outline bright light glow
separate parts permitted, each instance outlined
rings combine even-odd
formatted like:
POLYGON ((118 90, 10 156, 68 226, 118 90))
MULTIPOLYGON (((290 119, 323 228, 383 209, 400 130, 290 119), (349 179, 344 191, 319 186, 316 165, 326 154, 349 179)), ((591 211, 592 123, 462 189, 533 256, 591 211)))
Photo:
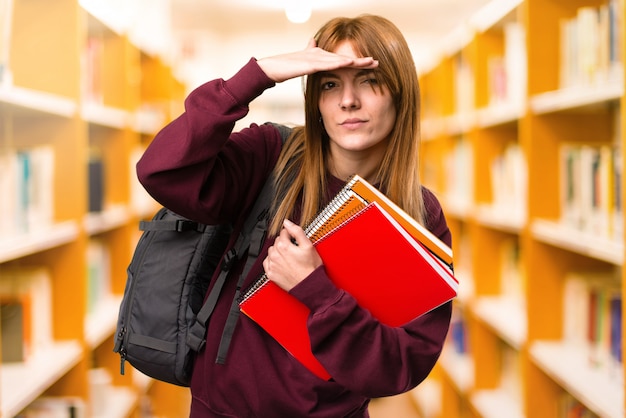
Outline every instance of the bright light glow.
POLYGON ((285 13, 288 20, 293 23, 305 23, 310 17, 312 12, 312 8, 311 1, 307 0, 287 0, 285 8, 285 13))

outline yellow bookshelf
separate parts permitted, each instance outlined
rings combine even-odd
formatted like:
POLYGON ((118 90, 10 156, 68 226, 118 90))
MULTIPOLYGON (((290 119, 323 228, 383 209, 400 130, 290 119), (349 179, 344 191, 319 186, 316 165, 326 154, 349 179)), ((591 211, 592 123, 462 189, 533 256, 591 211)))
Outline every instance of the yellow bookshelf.
POLYGON ((611 311, 611 299, 623 300, 624 214, 614 198, 623 195, 623 180, 617 178, 623 159, 624 82, 623 53, 625 9, 622 1, 566 0, 497 0, 469 22, 473 33, 442 55, 439 64, 421 74, 423 97, 424 182, 440 196, 452 230, 456 269, 461 285, 460 297, 455 301, 455 314, 463 318, 465 336, 461 345, 455 326, 451 327, 450 340, 432 377, 440 386, 440 417, 497 417, 506 409, 508 417, 567 417, 567 411, 584 409, 601 417, 624 417, 624 365, 611 354, 611 332, 624 335, 621 310, 611 311), (586 273, 580 307, 595 304, 603 309, 592 309, 574 327, 596 336, 592 342, 585 335, 574 342, 567 336, 574 320, 564 313, 571 302, 567 284, 572 274, 586 273))
MULTIPOLYGON (((188 390, 148 379, 127 366, 126 375, 121 377, 119 356, 112 352, 119 302, 125 286, 125 272, 138 236, 137 227, 139 219, 151 217, 156 209, 154 202, 138 194, 133 166, 137 153, 163 124, 181 111, 186 86, 176 78, 171 67, 153 52, 146 53, 119 28, 112 28, 74 0, 45 1, 41 0, 4 0, 11 8, 9 36, 2 38, 3 54, 0 58, 0 157, 2 170, 0 184, 3 217, 15 216, 0 226, 0 283, 6 283, 15 270, 25 275, 34 268, 47 272, 50 282, 51 341, 26 351, 22 360, 0 363, 0 417, 12 417, 38 400, 52 397, 80 403, 100 416, 129 417, 151 414, 162 416, 183 416, 189 411, 188 390), (94 193, 95 176, 90 173, 89 162, 95 159, 102 161, 100 193, 94 193), (99 196, 100 207, 90 209, 90 196, 99 196), (22 184, 34 190, 32 195, 20 194, 22 184), (97 395, 106 391, 109 401, 105 402, 97 395), (27 171, 30 176, 17 176, 27 171)), ((36 312, 35 318, 22 319, 26 325, 39 329, 36 312)), ((35 300, 36 295, 28 293, 24 300, 35 300)))

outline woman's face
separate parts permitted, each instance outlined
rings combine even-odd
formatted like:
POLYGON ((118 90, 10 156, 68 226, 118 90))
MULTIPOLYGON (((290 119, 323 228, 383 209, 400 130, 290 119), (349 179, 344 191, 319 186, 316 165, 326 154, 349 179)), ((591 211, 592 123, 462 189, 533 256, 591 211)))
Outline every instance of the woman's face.
MULTIPOLYGON (((388 89, 377 82, 375 73, 371 70, 344 68, 323 74, 320 80, 321 91, 319 105, 325 130, 330 138, 330 149, 332 158, 336 159, 338 155, 351 156, 363 159, 373 158, 380 161, 384 153, 391 132, 394 126, 396 118, 396 110, 388 89)), ((350 41, 344 41, 332 52, 348 56, 356 56, 350 41)))

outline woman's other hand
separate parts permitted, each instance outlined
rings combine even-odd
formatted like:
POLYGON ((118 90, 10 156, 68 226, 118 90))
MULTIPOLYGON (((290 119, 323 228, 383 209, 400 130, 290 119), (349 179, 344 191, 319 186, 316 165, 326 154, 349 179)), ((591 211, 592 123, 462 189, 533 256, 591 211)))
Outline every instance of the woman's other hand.
POLYGON ((286 219, 283 224, 284 227, 272 246, 268 250, 268 255, 263 262, 265 273, 269 279, 288 292, 322 264, 321 258, 301 227, 286 219))

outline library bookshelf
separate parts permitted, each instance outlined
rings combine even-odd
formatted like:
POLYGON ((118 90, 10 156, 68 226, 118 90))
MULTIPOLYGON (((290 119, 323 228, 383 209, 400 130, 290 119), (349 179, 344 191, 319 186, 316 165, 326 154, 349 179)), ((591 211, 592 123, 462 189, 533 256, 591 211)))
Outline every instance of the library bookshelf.
POLYGON ((150 138, 165 122, 180 113, 186 89, 164 58, 135 44, 124 31, 107 25, 84 4, 95 3, 70 0, 0 0, 0 185, 0 297, 1 311, 0 417, 13 417, 28 409, 55 411, 66 408, 79 409, 86 416, 118 417, 159 416, 186 416, 189 405, 188 390, 148 379, 127 366, 126 375, 120 375, 120 357, 112 351, 119 302, 125 286, 125 272, 138 236, 138 220, 151 217, 157 208, 136 182, 133 165, 150 138))
MULTIPOLYGON (((623 346, 624 246, 623 180, 624 138, 621 127, 626 116, 624 97, 624 2, 620 0, 497 0, 467 23, 467 28, 435 63, 421 74, 423 121, 423 182, 440 197, 452 231, 456 273, 462 289, 456 302, 448 343, 432 377, 440 402, 431 417, 503 417, 552 417, 590 416, 624 417, 624 365, 620 354, 623 346)), ((417 404, 425 397, 415 390, 417 404)))

